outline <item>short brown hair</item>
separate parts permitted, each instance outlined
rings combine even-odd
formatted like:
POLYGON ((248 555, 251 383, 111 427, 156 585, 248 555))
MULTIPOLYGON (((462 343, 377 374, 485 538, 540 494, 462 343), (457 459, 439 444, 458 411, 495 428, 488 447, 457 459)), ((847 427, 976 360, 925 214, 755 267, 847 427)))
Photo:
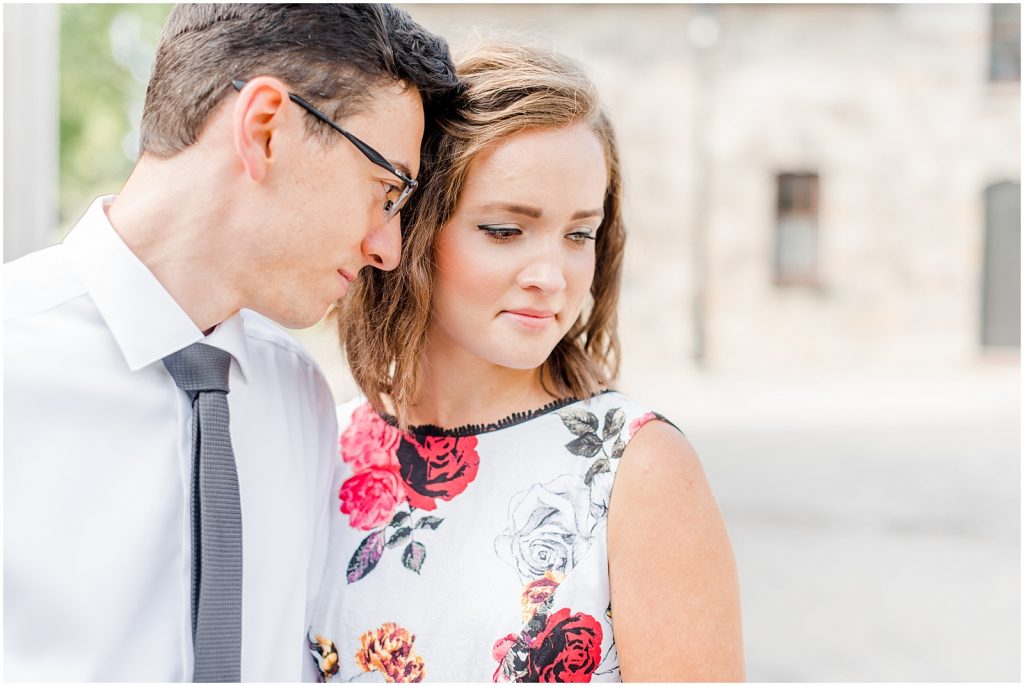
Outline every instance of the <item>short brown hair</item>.
POLYGON ((592 130, 604 146, 608 173, 603 220, 596 237, 596 270, 590 290, 592 301, 544 363, 541 376, 549 392, 563 396, 588 397, 615 382, 619 366, 617 311, 625 235, 621 209, 621 174, 613 129, 591 81, 579 66, 559 54, 526 46, 490 43, 479 47, 459 61, 457 72, 465 87, 448 117, 439 120, 437 132, 425 144, 423 184, 403 213, 403 249, 399 267, 391 273, 368 269, 355 283, 347 299, 340 301, 334 312, 354 379, 378 411, 384 410, 381 394, 388 394, 400 424, 404 425, 417 383, 419 358, 430 326, 437 237, 456 209, 472 161, 480 152, 511 135, 529 128, 562 128, 580 123, 592 130))
MULTIPOLYGON (((417 25, 406 12, 387 4, 283 4, 233 3, 229 4, 182 4, 174 6, 163 28, 147 92, 140 130, 140 152, 167 158, 196 142, 211 114, 231 88, 231 80, 266 75, 276 76, 310 102, 323 108, 336 119, 357 111, 373 86, 396 82, 419 89, 428 118, 459 88, 446 41, 417 25)), ((337 139, 310 116, 307 130, 325 142, 337 139)))

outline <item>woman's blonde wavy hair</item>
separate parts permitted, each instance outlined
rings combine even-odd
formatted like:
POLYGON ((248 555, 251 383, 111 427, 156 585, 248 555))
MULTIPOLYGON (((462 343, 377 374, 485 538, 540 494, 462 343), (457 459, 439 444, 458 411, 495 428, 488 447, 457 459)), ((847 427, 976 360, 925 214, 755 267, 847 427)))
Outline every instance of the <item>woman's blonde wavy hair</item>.
POLYGON ((424 349, 430 327, 435 276, 435 246, 439 235, 456 208, 472 161, 480 152, 514 134, 530 128, 562 128, 578 124, 587 126, 604 145, 609 180, 604 199, 604 218, 596 237, 596 268, 590 291, 592 300, 543 364, 541 377, 547 391, 558 397, 588 397, 613 384, 618 375, 620 351, 617 330, 617 312, 625 236, 621 207, 621 173, 613 130, 591 81, 577 64, 555 52, 509 43, 487 43, 476 48, 459 60, 457 71, 466 88, 450 112, 439 123, 436 134, 424 141, 422 183, 402 213, 403 242, 400 266, 390 273, 369 268, 355 281, 347 298, 334 309, 341 341, 355 381, 378 412, 392 411, 403 428, 417 388, 420 352, 424 349), (393 407, 385 408, 383 398, 386 394, 393 407))

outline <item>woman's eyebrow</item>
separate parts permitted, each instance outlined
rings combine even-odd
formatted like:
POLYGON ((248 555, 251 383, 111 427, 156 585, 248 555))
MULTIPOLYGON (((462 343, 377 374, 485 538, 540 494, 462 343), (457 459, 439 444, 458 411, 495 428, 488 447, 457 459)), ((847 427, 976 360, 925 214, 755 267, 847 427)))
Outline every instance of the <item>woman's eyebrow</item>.
POLYGON ((481 209, 485 211, 501 210, 526 216, 535 219, 540 218, 543 214, 542 210, 538 208, 511 203, 503 203, 499 202, 486 205, 481 209))
MULTIPOLYGON (((543 211, 539 208, 513 203, 501 203, 500 202, 486 205, 480 209, 485 211, 500 210, 522 215, 535 219, 540 219, 543 215, 543 211)), ((593 217, 603 217, 604 212, 602 208, 590 210, 581 210, 576 212, 572 215, 571 220, 575 220, 593 217)))

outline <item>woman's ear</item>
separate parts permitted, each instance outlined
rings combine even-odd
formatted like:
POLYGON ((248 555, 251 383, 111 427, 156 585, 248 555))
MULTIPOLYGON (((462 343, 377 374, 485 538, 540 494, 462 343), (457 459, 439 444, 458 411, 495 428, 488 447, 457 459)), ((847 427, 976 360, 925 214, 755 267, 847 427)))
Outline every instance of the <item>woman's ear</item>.
POLYGON ((232 124, 235 149, 246 173, 252 181, 258 183, 262 181, 271 166, 275 153, 275 147, 282 128, 288 121, 290 113, 288 90, 284 83, 274 77, 260 76, 247 81, 240 91, 233 111, 232 124))

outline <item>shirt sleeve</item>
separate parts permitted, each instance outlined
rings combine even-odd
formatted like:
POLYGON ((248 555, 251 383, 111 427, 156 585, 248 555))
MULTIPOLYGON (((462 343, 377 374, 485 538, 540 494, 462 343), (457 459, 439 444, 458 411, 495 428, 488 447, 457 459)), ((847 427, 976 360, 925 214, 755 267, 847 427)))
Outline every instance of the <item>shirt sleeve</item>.
POLYGON ((313 514, 305 612, 306 636, 301 637, 303 644, 303 655, 302 680, 308 682, 317 682, 317 675, 308 648, 308 630, 311 625, 325 571, 330 517, 334 502, 332 491, 340 461, 337 456, 338 426, 334 401, 326 381, 318 371, 316 375, 316 402, 318 445, 316 460, 313 467, 314 479, 310 492, 313 499, 311 509, 313 514))

